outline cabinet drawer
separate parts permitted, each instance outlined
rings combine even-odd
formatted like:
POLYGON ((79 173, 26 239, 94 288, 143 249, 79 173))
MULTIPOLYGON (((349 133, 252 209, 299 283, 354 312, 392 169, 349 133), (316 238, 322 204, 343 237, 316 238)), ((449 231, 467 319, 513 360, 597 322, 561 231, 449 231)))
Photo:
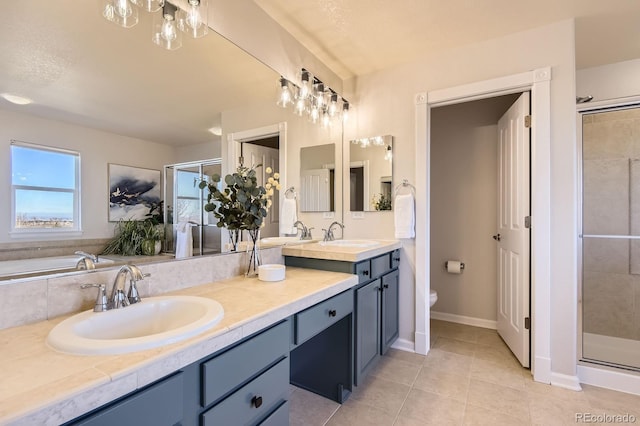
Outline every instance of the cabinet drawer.
POLYGON ((277 407, 286 401, 289 390, 289 358, 286 358, 235 392, 202 415, 202 426, 254 425, 258 424, 277 407))
POLYGON ((295 344, 300 344, 310 338, 332 325, 353 311, 353 292, 349 290, 305 310, 295 315, 295 344))
POLYGON ((355 272, 358 276, 358 283, 363 283, 368 281, 372 279, 371 270, 371 265, 369 260, 368 260, 357 263, 355 266, 355 272))
POLYGON ((391 256, 389 252, 385 254, 371 259, 371 278, 377 278, 381 276, 387 272, 391 269, 391 256))
POLYGON ((132 426, 147 425, 172 426, 182 421, 183 417, 183 377, 181 372, 153 385, 82 420, 71 422, 72 425, 95 426, 128 425, 132 426))
POLYGON ((260 424, 260 426, 278 426, 289 425, 289 402, 287 401, 283 404, 263 421, 260 424))
POLYGON ((398 248, 391 253, 391 268, 393 269, 399 267, 400 259, 400 251, 398 248))
POLYGON ((203 383, 202 406, 205 407, 217 401, 231 391, 246 382, 259 372, 288 354, 290 334, 289 327, 290 321, 286 321, 242 343, 202 364, 202 377, 203 383))

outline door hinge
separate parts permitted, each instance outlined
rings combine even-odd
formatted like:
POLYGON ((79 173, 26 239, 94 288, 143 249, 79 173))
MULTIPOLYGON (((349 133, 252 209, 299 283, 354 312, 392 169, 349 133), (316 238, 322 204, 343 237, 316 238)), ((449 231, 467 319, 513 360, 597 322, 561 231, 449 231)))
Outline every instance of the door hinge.
POLYGON ((531 228, 531 216, 525 216, 524 221, 525 228, 531 228))
POLYGON ((532 119, 531 115, 528 115, 524 117, 524 123, 526 128, 530 128, 532 123, 532 119))
POLYGON ((530 317, 525 317, 524 320, 524 325, 525 329, 530 330, 531 325, 530 321, 530 317))

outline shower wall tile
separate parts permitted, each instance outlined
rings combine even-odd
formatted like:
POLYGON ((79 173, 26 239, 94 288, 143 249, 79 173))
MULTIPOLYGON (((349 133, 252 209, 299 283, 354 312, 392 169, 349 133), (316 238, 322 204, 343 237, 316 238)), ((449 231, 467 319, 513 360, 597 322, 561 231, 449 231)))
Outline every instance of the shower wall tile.
POLYGON ((583 229, 585 234, 608 234, 627 235, 629 231, 629 159, 605 159, 601 160, 584 160, 583 229))
MULTIPOLYGON (((632 159, 630 165, 631 165, 630 172, 630 231, 631 235, 640 235, 640 160, 636 159, 632 159)), ((640 274, 640 240, 631 240, 630 274, 640 274)), ((638 123, 640 126, 640 119, 638 123)))
POLYGON ((633 127, 634 125, 633 120, 622 120, 596 121, 594 117, 594 122, 590 123, 583 123, 583 157, 585 160, 598 159, 606 159, 629 158, 633 156, 634 148, 633 127))
POLYGON ((607 272, 623 274, 629 273, 630 251, 630 241, 625 239, 617 239, 585 238, 583 241, 583 268, 585 271, 600 272, 607 272))
POLYGON ((583 275, 583 331, 603 335, 628 339, 635 339, 638 330, 634 325, 634 300, 635 294, 632 276, 625 274, 586 272, 583 275))

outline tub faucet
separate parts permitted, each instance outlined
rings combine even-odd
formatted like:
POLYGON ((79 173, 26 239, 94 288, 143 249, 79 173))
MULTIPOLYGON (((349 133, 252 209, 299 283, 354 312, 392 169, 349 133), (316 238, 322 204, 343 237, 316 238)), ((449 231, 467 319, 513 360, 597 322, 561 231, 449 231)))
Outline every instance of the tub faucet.
POLYGON ((95 265, 98 261, 98 256, 88 253, 81 251, 76 251, 74 254, 83 256, 78 261, 75 268, 78 270, 95 270, 95 265))
POLYGON ((333 241, 335 238, 333 232, 333 226, 337 226, 341 227, 343 233, 344 231, 345 225, 339 222, 335 221, 331 223, 327 229, 323 229, 324 233, 324 241, 333 241))
POLYGON ((301 221, 297 221, 292 225, 294 226, 299 230, 301 231, 300 240, 308 240, 312 239, 311 230, 315 228, 307 228, 301 221))
POLYGON ((98 255, 94 255, 83 251, 75 251, 75 253, 74 254, 82 256, 85 258, 89 259, 95 263, 97 263, 99 262, 98 255))
POLYGON ((142 280, 150 274, 143 274, 137 266, 133 265, 123 265, 116 275, 109 299, 109 309, 116 309, 125 307, 131 304, 137 303, 141 301, 136 285, 137 281, 142 280), (127 294, 125 296, 125 286, 127 275, 130 275, 130 286, 127 294))

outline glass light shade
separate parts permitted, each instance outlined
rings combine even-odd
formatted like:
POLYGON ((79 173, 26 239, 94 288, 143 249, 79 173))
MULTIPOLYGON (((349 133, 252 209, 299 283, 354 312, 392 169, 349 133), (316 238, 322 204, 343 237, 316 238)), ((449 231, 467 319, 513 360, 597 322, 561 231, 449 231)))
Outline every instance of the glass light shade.
POLYGON ((148 12, 156 12, 160 10, 164 5, 164 0, 130 0, 130 1, 148 12))
POLYGON ((320 111, 316 103, 312 101, 309 112, 309 120, 313 123, 317 123, 320 117, 320 111))
POLYGON ((336 115, 338 111, 338 103, 337 101, 338 95, 334 93, 332 93, 330 98, 330 102, 328 103, 327 110, 328 114, 332 117, 336 116, 336 115))
POLYGON ((348 102, 344 102, 343 104, 342 115, 343 122, 347 122, 349 118, 349 113, 350 105, 348 102))
POLYGON ((285 109, 293 100, 292 94, 288 81, 284 78, 280 78, 280 86, 278 96, 277 105, 285 109))
POLYGON ((300 97, 299 93, 300 89, 297 90, 296 98, 294 104, 294 113, 299 116, 303 115, 307 109, 307 102, 305 98, 300 97))
POLYGON ((323 83, 320 83, 316 85, 314 95, 316 99, 316 102, 319 108, 322 108, 325 104, 325 87, 323 83))
POLYGON ((132 27, 138 23, 138 12, 137 7, 128 0, 101 0, 100 3, 102 16, 109 21, 117 25, 127 28, 132 27))
POLYGON ((186 10, 179 9, 177 14, 178 28, 183 32, 194 38, 199 38, 208 34, 208 0, 187 0, 186 10))
POLYGON ((298 95, 300 97, 303 99, 307 99, 311 94, 312 91, 311 76, 309 72, 304 69, 301 74, 301 82, 300 89, 298 95))
POLYGON ((326 109, 322 112, 322 116, 321 123, 323 128, 327 128, 330 127, 331 123, 331 118, 326 109))
POLYGON ((165 2, 162 13, 154 15, 154 20, 152 30, 152 40, 155 44, 168 50, 176 50, 182 46, 182 34, 177 27, 176 17, 177 7, 168 2, 165 2))

